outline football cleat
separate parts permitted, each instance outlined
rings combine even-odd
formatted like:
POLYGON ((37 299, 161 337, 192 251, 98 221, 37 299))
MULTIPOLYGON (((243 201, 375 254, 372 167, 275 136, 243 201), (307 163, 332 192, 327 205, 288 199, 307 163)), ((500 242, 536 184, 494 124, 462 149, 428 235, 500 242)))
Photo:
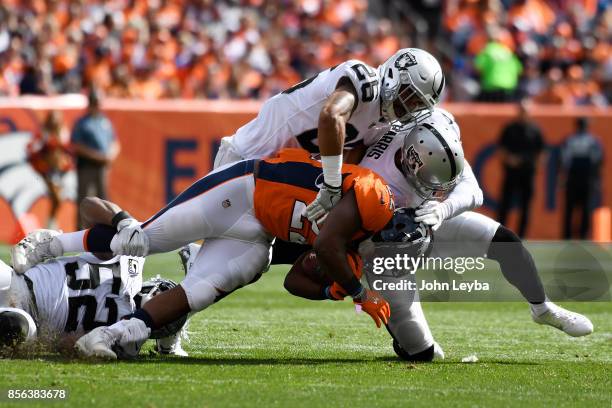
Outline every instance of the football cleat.
POLYGON ((439 360, 443 360, 445 357, 444 353, 442 349, 438 343, 434 341, 432 345, 426 349, 422 351, 415 354, 410 354, 405 351, 400 345, 397 340, 393 339, 393 348, 398 357, 403 360, 410 362, 430 362, 439 360))
POLYGON ((11 248, 11 258, 13 267, 16 273, 23 274, 29 269, 46 260, 63 255, 63 250, 61 242, 54 238, 62 232, 60 231, 40 229, 31 232, 17 244, 11 248))
POLYGON ((185 274, 187 274, 194 263, 197 255, 201 247, 202 246, 194 243, 191 243, 181 248, 178 253, 182 263, 184 270, 185 274))
POLYGON ((112 349, 116 340, 115 337, 109 328, 102 326, 94 329, 80 338, 75 344, 75 348, 79 355, 86 357, 95 357, 112 360, 117 360, 117 355, 112 349))
POLYGON ((443 360, 445 359, 445 355, 443 350, 439 344, 435 341, 434 342, 434 356, 432 361, 443 360))
POLYGON ((532 307, 531 312, 533 321, 539 324, 552 326, 560 330, 573 337, 578 337, 588 335, 593 332, 593 324, 587 317, 577 313, 569 311, 551 302, 546 302, 548 310, 540 315, 536 315, 532 307))
POLYGON ((183 357, 187 357, 188 353, 182 348, 181 331, 175 335, 156 340, 156 351, 160 354, 174 355, 183 357))

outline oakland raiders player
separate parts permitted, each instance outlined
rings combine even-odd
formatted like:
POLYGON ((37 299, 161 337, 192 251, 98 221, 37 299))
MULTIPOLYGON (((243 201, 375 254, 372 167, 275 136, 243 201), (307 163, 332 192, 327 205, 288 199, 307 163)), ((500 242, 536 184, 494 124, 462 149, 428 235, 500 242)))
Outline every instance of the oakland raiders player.
POLYGON ((341 170, 343 159, 343 150, 350 150, 359 146, 372 144, 375 140, 365 140, 368 129, 387 126, 394 121, 407 122, 428 115, 437 103, 444 88, 444 78, 440 65, 432 55, 421 49, 409 48, 400 50, 376 70, 359 60, 350 60, 321 72, 271 98, 264 103, 257 117, 236 131, 235 135, 223 138, 214 164, 214 168, 241 160, 268 157, 284 147, 301 147, 313 153, 321 153, 324 179, 317 197, 305 210, 305 214, 312 222, 324 216, 340 200, 341 170))
MULTIPOLYGON (((83 253, 76 256, 62 257, 35 266, 22 274, 18 274, 4 262, 0 261, 0 279, 3 283, 0 288, 0 326, 3 330, 0 336, 0 345, 10 345, 21 340, 32 340, 38 337, 42 337, 52 343, 58 341, 73 340, 97 327, 111 325, 141 307, 160 286, 171 284, 171 281, 156 278, 143 284, 142 273, 144 258, 124 256, 118 256, 107 260, 103 260, 90 253, 83 253)), ((188 355, 181 347, 180 326, 177 331, 157 340, 156 348, 161 354, 188 355)))
MULTIPOLYGON (((530 304, 532 317, 535 322, 555 327, 572 336, 583 336, 591 333, 593 329, 592 323, 584 316, 566 310, 549 301, 546 297, 531 256, 514 233, 490 218, 470 210, 482 204, 482 193, 471 169, 457 145, 460 141, 459 127, 450 113, 437 107, 430 118, 416 124, 394 126, 369 148, 359 165, 372 169, 384 178, 393 192, 397 207, 417 208, 415 221, 422 222, 436 229, 432 257, 475 257, 484 255, 498 262, 506 279, 517 288, 530 304), (458 184, 437 182, 459 172, 458 184), (499 242, 513 243, 500 248, 499 242)), ((416 294, 413 299, 404 292, 380 291, 390 304, 393 311, 388 327, 394 339, 394 347, 399 356, 411 360, 432 359, 434 351, 434 342, 416 294)), ((381 278, 368 275, 368 281, 381 278)))

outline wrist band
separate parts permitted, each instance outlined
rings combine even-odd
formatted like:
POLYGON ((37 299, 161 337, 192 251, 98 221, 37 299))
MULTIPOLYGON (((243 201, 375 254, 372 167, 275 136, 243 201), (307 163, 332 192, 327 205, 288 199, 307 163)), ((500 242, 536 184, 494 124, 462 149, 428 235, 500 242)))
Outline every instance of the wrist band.
POLYGON ((122 210, 114 215, 111 222, 113 228, 117 229, 117 226, 119 222, 125 219, 127 219, 132 218, 128 212, 122 210))
POLYGON ((343 159, 342 154, 334 156, 322 156, 321 159, 323 173, 324 177, 324 181, 327 185, 335 187, 341 186, 342 182, 342 177, 341 173, 342 169, 342 161, 343 159))
POLYGON ((354 278, 349 282, 345 283, 342 287, 348 294, 349 296, 354 297, 360 295, 363 290, 363 287, 360 282, 356 277, 352 277, 354 278))
POLYGON ((323 293, 324 297, 331 300, 332 298, 331 293, 330 295, 330 290, 331 286, 326 286, 323 291, 323 293))

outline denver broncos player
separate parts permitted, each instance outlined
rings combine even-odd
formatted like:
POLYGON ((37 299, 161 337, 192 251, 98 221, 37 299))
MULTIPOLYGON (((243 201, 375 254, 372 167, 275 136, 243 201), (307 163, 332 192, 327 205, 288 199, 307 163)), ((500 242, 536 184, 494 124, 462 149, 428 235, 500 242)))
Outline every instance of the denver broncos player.
POLYGON ((440 65, 432 55, 421 49, 409 48, 400 50, 379 67, 375 69, 358 60, 350 60, 315 75, 271 98, 264 103, 257 117, 237 130, 235 135, 223 138, 215 162, 215 167, 240 160, 269 157, 284 147, 300 147, 314 153, 321 153, 323 177, 319 193, 316 198, 305 210, 305 215, 312 221, 324 216, 339 200, 341 195, 341 170, 343 159, 343 150, 350 150, 358 146, 369 145, 376 141, 363 139, 369 128, 387 126, 393 121, 407 122, 429 114, 439 98, 444 88, 444 78, 440 65))
POLYGON ((117 358, 111 347, 118 344, 125 350, 136 350, 149 336, 150 332, 188 313, 202 310, 237 289, 256 281, 269 263, 270 248, 273 237, 313 245, 324 272, 373 318, 378 326, 387 322, 390 312, 387 303, 377 293, 362 286, 347 256, 359 241, 383 228, 393 216, 394 204, 389 189, 374 172, 352 165, 344 165, 342 169, 342 198, 323 223, 310 221, 300 214, 306 204, 316 196, 319 182, 323 178, 321 164, 311 158, 309 153, 300 149, 285 149, 277 157, 264 160, 249 160, 226 166, 202 178, 182 193, 166 207, 140 226, 120 228, 119 223, 133 223, 126 213, 117 210, 109 211, 103 223, 116 225, 121 230, 115 235, 115 228, 97 225, 90 230, 58 235, 47 246, 61 247, 59 252, 83 249, 84 240, 88 250, 105 252, 112 248, 116 254, 142 255, 174 250, 201 238, 205 241, 181 285, 151 299, 128 320, 121 321, 108 328, 98 328, 79 340, 77 346, 83 354, 117 358), (135 249, 129 240, 114 239, 123 232, 145 243, 145 253, 128 253, 135 249))

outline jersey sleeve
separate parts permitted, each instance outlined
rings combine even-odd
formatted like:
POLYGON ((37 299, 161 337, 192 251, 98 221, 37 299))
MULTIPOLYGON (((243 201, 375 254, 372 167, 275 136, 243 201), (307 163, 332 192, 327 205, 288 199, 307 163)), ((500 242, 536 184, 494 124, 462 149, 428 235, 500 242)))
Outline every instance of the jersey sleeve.
POLYGON ((368 233, 372 234, 380 230, 391 220, 395 207, 391 191, 381 178, 370 172, 356 178, 353 185, 358 208, 362 223, 362 229, 368 233))
POLYGON ((361 106, 365 104, 378 101, 380 84, 380 79, 377 70, 359 60, 350 60, 336 67, 340 72, 339 76, 348 78, 354 87, 357 93, 357 107, 361 106))

